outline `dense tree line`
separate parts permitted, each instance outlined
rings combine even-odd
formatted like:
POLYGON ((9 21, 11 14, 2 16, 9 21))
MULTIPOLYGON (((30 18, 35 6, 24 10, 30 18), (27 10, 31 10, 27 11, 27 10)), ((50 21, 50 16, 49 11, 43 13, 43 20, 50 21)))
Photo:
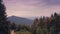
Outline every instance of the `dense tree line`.
POLYGON ((25 30, 26 30, 32 33, 33 34, 59 34, 60 32, 60 14, 55 13, 53 14, 49 17, 47 17, 43 16, 38 19, 38 18, 35 19, 33 25, 29 26, 27 25, 19 25, 21 24, 17 25, 16 24, 16 28, 15 25, 13 23, 11 24, 12 29, 16 29, 16 31, 25 30), (12 25, 13 24, 13 27, 12 25))
POLYGON ((20 25, 20 24, 16 26, 16 31, 25 30, 30 32, 31 31, 31 27, 27 25, 20 25))
POLYGON ((60 14, 55 13, 50 16, 52 17, 45 17, 43 16, 39 18, 41 19, 36 18, 38 19, 35 19, 33 26, 33 30, 34 28, 33 33, 34 34, 59 34, 60 32, 60 14))

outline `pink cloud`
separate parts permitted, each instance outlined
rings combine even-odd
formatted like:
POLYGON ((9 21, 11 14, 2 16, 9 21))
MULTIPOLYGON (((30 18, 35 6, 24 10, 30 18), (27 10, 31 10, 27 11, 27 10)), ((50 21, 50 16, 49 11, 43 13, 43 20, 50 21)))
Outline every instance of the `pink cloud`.
POLYGON ((49 6, 45 4, 48 4, 45 2, 50 2, 48 0, 44 1, 40 0, 4 0, 4 2, 6 6, 7 10, 6 11, 8 15, 9 16, 13 15, 25 17, 28 16, 48 16, 52 13, 56 12, 60 12, 59 8, 60 10, 60 6, 59 5, 55 6, 57 5, 53 6, 49 6))

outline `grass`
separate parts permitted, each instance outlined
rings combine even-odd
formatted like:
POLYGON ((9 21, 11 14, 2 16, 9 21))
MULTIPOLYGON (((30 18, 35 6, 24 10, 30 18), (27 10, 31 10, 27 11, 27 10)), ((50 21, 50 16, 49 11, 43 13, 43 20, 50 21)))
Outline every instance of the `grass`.
POLYGON ((31 32, 25 30, 21 30, 17 32, 15 33, 17 34, 31 34, 31 32))

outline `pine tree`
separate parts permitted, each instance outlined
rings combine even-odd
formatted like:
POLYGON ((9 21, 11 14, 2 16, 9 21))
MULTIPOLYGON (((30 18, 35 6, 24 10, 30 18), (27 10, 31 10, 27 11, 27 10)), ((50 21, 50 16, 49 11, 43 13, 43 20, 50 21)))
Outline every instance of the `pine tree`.
POLYGON ((3 0, 0 0, 0 34, 9 34, 8 31, 8 24, 6 16, 6 12, 5 11, 6 9, 3 3, 3 0))
POLYGON ((16 24, 14 23, 12 23, 10 29, 15 31, 16 29, 16 24))

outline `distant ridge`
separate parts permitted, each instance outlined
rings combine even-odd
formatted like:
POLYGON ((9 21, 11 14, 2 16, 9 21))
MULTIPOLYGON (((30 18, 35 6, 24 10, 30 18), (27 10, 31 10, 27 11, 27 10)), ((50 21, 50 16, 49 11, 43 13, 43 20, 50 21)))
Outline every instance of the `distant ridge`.
POLYGON ((33 20, 26 18, 15 16, 12 16, 8 17, 8 20, 17 24, 21 24, 32 25, 33 24, 33 20))

